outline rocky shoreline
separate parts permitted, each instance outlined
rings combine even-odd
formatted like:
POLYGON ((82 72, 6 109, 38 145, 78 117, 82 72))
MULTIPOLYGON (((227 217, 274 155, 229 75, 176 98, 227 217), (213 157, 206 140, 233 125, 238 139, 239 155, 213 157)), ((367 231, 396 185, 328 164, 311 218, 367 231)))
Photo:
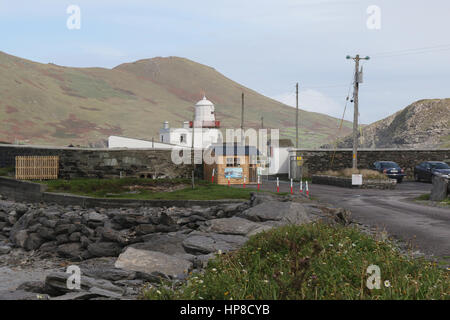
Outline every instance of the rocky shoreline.
POLYGON ((183 281, 190 272, 201 271, 216 254, 238 249, 254 234, 287 224, 304 224, 320 219, 346 224, 350 224, 348 211, 321 206, 305 198, 286 196, 282 197, 256 194, 252 194, 251 199, 243 203, 222 204, 208 208, 200 207, 184 208, 170 207, 123 209, 106 209, 102 208, 84 209, 78 206, 64 206, 44 204, 24 204, 0 199, 0 299, 52 299, 56 300, 93 299, 137 299, 143 286, 158 283, 163 279, 183 281), (66 283, 71 274, 66 272, 68 266, 78 266, 81 272, 81 287, 77 290, 69 290, 66 283))

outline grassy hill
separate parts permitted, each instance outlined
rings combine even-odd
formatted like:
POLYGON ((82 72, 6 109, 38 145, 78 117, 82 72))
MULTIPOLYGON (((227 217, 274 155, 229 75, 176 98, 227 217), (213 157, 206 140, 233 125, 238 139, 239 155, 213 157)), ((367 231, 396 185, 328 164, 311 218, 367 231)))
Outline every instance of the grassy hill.
MULTIPOLYGON (((194 105, 205 93, 209 99, 215 103, 217 120, 221 121, 223 127, 240 127, 240 100, 241 92, 245 93, 246 108, 245 127, 259 128, 261 116, 264 116, 264 124, 266 128, 280 128, 281 137, 295 139, 295 109, 266 97, 227 78, 210 67, 182 58, 173 57, 148 59, 120 65, 112 69, 96 68, 74 68, 38 63, 16 57, 0 52, 0 141, 12 142, 16 140, 24 141, 28 143, 50 145, 66 145, 70 144, 86 146, 90 143, 105 140, 110 134, 145 139, 158 138, 158 133, 164 120, 168 120, 171 126, 180 127, 183 121, 192 119, 194 105)), ((338 119, 323 114, 301 111, 300 116, 301 147, 316 147, 332 141, 338 133, 338 119)), ((339 134, 343 137, 350 132, 350 123, 346 122, 339 134)))
MULTIPOLYGON (((417 101, 394 114, 386 118, 373 123, 365 127, 360 138, 361 147, 368 148, 450 148, 450 99, 427 99, 417 101)), ((348 136, 338 143, 338 147, 344 148, 352 146, 352 137, 348 136)))

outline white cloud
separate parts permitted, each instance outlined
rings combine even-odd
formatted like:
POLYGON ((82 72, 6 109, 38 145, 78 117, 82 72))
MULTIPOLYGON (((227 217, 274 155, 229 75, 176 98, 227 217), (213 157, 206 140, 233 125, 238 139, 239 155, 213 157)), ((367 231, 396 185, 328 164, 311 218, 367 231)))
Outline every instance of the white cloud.
MULTIPOLYGON (((344 104, 340 104, 331 98, 319 91, 311 89, 306 89, 299 92, 299 108, 308 111, 321 113, 332 116, 337 118, 341 118, 344 110, 344 104)), ((277 95, 270 97, 285 104, 292 107, 296 107, 296 98, 295 93, 285 93, 277 95)), ((345 118, 347 120, 351 120, 350 110, 348 110, 352 108, 348 103, 345 118)))

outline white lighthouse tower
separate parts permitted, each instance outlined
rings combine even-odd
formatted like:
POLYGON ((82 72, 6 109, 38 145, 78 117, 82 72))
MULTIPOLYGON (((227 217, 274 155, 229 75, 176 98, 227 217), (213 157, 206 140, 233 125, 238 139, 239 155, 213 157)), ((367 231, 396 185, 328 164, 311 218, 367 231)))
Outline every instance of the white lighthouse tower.
POLYGON ((215 121, 215 110, 214 105, 211 101, 207 100, 205 95, 202 100, 198 101, 195 106, 195 110, 194 123, 190 122, 190 127, 203 128, 220 128, 220 121, 215 121))

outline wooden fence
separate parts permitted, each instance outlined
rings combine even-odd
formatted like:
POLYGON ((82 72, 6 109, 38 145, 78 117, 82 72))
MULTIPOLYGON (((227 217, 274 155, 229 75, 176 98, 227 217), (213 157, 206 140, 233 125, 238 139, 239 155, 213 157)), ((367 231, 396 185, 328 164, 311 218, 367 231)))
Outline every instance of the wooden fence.
POLYGON ((35 180, 56 179, 58 178, 59 162, 59 156, 16 156, 15 159, 16 164, 15 167, 15 175, 16 179, 21 180, 35 180))

